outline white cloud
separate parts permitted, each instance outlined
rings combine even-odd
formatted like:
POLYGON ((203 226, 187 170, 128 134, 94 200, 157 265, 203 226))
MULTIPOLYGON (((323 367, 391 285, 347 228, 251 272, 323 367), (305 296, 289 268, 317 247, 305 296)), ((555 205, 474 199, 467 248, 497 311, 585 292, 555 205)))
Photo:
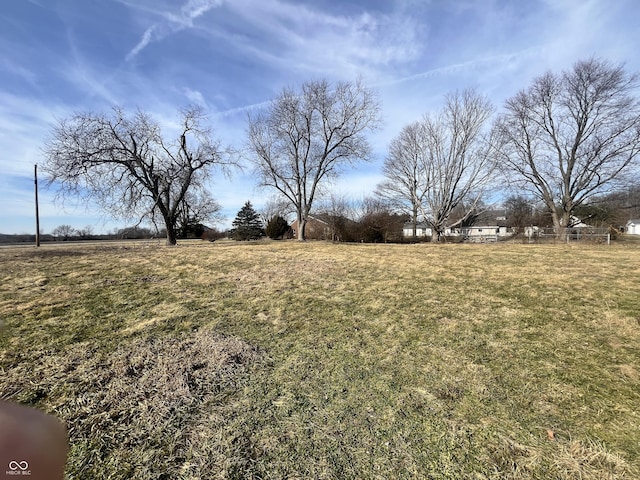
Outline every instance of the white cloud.
POLYGON ((203 95, 200 91, 195 90, 185 87, 183 90, 184 94, 191 103, 199 105, 203 107, 207 108, 207 103, 203 95))
MULTIPOLYGON (((46 104, 39 101, 9 94, 4 92, 0 92, 0 144, 2 148, 2 154, 0 158, 0 175, 29 175, 33 168, 33 164, 38 163, 42 157, 40 147, 49 130, 51 124, 55 119, 64 117, 68 112, 67 108, 53 104, 46 104)), ((0 197, 0 205, 4 204, 0 197)))
POLYGON ((156 28, 156 25, 153 25, 146 30, 143 35, 139 43, 127 54, 126 58, 127 62, 131 60, 151 42, 153 33, 156 28))
POLYGON ((0 60, 0 70, 3 70, 13 75, 15 75, 21 78, 30 85, 35 88, 37 88, 37 75, 35 72, 15 63, 8 58, 3 56, 0 60))
POLYGON ((67 29, 67 40, 69 48, 71 51, 71 58, 60 62, 56 67, 58 74, 92 97, 96 97, 105 101, 109 104, 113 105, 118 103, 118 98, 106 85, 109 77, 103 73, 97 73, 95 63, 87 60, 82 54, 78 48, 77 41, 72 30, 67 29))
POLYGON ((224 0, 190 0, 180 8, 179 15, 170 11, 165 11, 160 13, 166 21, 162 23, 156 23, 147 28, 138 44, 126 55, 125 60, 130 61, 133 59, 152 42, 162 40, 168 36, 188 28, 194 28, 193 21, 207 12, 212 9, 221 6, 224 0))
POLYGON ((231 117, 253 111, 260 110, 267 107, 271 104, 271 100, 261 102, 249 105, 245 105, 240 107, 234 108, 219 112, 215 112, 214 116, 220 118, 231 117))
POLYGON ((380 68, 397 66, 416 60, 422 52, 418 22, 410 16, 372 12, 349 15, 332 14, 304 4, 289 3, 278 0, 243 0, 228 5, 242 21, 245 29, 251 33, 235 39, 235 46, 241 48, 249 55, 269 64, 306 75, 310 74, 343 78, 352 78, 357 75, 374 76, 380 68), (257 34, 268 44, 257 43, 253 40, 257 34))
POLYGON ((180 9, 184 17, 190 20, 192 20, 199 17, 211 9, 219 6, 223 3, 222 0, 190 0, 180 9))
POLYGON ((465 62, 443 66, 385 82, 382 84, 395 84, 441 75, 446 75, 459 74, 463 72, 474 71, 498 68, 503 65, 508 65, 514 62, 527 62, 533 57, 539 57, 541 53, 546 49, 537 46, 516 52, 485 57, 475 58, 465 62))

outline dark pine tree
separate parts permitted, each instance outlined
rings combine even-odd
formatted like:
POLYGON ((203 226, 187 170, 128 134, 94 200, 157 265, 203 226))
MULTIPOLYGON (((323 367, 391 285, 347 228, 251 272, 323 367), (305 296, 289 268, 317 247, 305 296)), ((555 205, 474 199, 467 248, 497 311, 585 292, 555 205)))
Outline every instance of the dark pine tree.
POLYGON ((268 222, 265 230, 268 237, 272 239, 282 239, 287 232, 289 231, 290 227, 285 219, 281 215, 276 215, 271 218, 268 222))
POLYGON ((261 222, 259 214, 255 211, 250 201, 247 201, 238 213, 235 219, 232 223, 231 237, 235 240, 252 240, 259 239, 263 234, 262 222, 261 222))

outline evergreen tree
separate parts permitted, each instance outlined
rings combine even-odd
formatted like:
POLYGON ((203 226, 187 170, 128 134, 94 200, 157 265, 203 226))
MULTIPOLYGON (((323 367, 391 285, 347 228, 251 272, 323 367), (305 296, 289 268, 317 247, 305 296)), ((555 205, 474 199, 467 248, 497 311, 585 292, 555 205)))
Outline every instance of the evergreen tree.
POLYGON ((250 201, 247 201, 238 213, 235 219, 232 223, 231 237, 235 240, 252 240, 259 239, 263 234, 262 222, 261 221, 259 215, 254 209, 250 201))
POLYGON ((266 226, 266 233, 269 238, 274 239, 282 239, 285 234, 289 231, 290 227, 287 222, 283 217, 279 215, 274 215, 268 222, 266 226))

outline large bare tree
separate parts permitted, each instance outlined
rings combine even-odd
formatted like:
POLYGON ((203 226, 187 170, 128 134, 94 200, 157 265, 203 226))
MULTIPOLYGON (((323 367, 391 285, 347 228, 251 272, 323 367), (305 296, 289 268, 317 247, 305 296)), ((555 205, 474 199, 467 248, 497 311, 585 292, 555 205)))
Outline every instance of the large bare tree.
POLYGON ((529 88, 521 91, 507 101, 504 113, 496 124, 501 137, 500 158, 506 171, 519 190, 530 193, 543 202, 551 215, 557 233, 563 237, 566 228, 571 226, 572 211, 597 196, 619 187, 626 174, 638 165, 638 154, 640 150, 640 102, 632 95, 638 83, 638 76, 627 73, 621 65, 615 66, 603 60, 592 59, 575 63, 571 69, 560 74, 548 73, 534 80, 529 88))
POLYGON ((495 162, 491 154, 492 140, 485 133, 484 128, 493 111, 493 107, 488 99, 472 89, 446 95, 444 108, 434 116, 426 115, 423 121, 424 141, 427 152, 424 161, 425 182, 427 186, 425 198, 421 210, 427 223, 431 226, 433 231, 432 240, 439 241, 447 228, 461 224, 467 217, 475 212, 487 189, 492 184, 495 162), (467 208, 452 222, 451 215, 454 210, 463 205, 467 208))
POLYGON ((388 154, 384 162, 383 169, 384 180, 376 187, 376 194, 390 202, 393 208, 409 215, 412 223, 414 237, 416 236, 418 216, 425 199, 427 192, 430 187, 425 170, 427 164, 426 159, 427 149, 423 122, 414 122, 404 127, 398 135, 390 143, 388 154))
POLYGON ((387 179, 378 189, 398 199, 403 199, 410 208, 415 223, 419 213, 432 228, 432 239, 435 243, 441 239, 447 228, 461 223, 475 211, 487 187, 491 184, 494 162, 491 152, 490 140, 483 129, 494 109, 487 99, 472 89, 446 95, 443 109, 434 115, 425 115, 420 122, 405 127, 397 138, 392 142, 384 170, 387 179), (451 218, 452 213, 464 206, 464 211, 455 219, 451 218))
POLYGON ((340 173, 342 166, 369 159, 371 150, 366 134, 378 126, 380 108, 375 94, 360 82, 340 82, 334 85, 324 80, 304 83, 300 91, 287 88, 273 101, 264 113, 249 118, 248 136, 254 162, 262 186, 274 188, 287 199, 295 209, 299 227, 297 231, 298 240, 304 240, 306 223, 314 200, 324 182, 340 173))
POLYGON ((176 228, 187 212, 217 211, 204 186, 214 166, 226 168, 231 162, 212 138, 210 130, 205 124, 206 118, 199 107, 191 107, 181 111, 179 129, 174 141, 167 141, 163 138, 159 124, 141 110, 128 117, 122 109, 114 108, 109 114, 95 113, 78 113, 67 119, 60 120, 54 127, 44 149, 46 160, 44 167, 49 182, 57 187, 62 197, 77 196, 96 203, 107 213, 117 218, 162 219, 166 232, 167 245, 176 245, 176 228))

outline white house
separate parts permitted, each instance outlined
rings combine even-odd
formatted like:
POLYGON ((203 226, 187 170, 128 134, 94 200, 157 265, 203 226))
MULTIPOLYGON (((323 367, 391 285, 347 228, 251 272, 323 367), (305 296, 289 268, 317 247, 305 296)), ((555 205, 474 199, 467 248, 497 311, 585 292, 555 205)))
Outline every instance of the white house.
POLYGON ((640 219, 630 219, 626 224, 625 229, 626 233, 638 235, 640 235, 640 219))
MULTIPOLYGON (((418 223, 416 226, 416 237, 432 236, 432 228, 425 223, 418 223)), ((405 223, 403 227, 403 237, 413 237, 413 223, 405 223)))
MULTIPOLYGON (((416 226, 416 237, 432 237, 432 228, 426 223, 418 223, 416 226)), ((408 238, 413 237, 413 224, 410 222, 404 224, 403 229, 403 237, 408 238)), ((455 236, 459 234, 456 230, 451 228, 447 227, 444 233, 445 236, 455 236)))
POLYGON ((479 225, 461 229, 461 231, 468 241, 474 242, 495 241, 499 238, 505 238, 511 236, 512 234, 511 230, 505 226, 501 225, 479 225))
POLYGON ((462 229, 464 234, 471 237, 482 236, 496 236, 505 237, 511 235, 506 226, 502 226, 494 225, 490 226, 486 225, 479 225, 462 229))

